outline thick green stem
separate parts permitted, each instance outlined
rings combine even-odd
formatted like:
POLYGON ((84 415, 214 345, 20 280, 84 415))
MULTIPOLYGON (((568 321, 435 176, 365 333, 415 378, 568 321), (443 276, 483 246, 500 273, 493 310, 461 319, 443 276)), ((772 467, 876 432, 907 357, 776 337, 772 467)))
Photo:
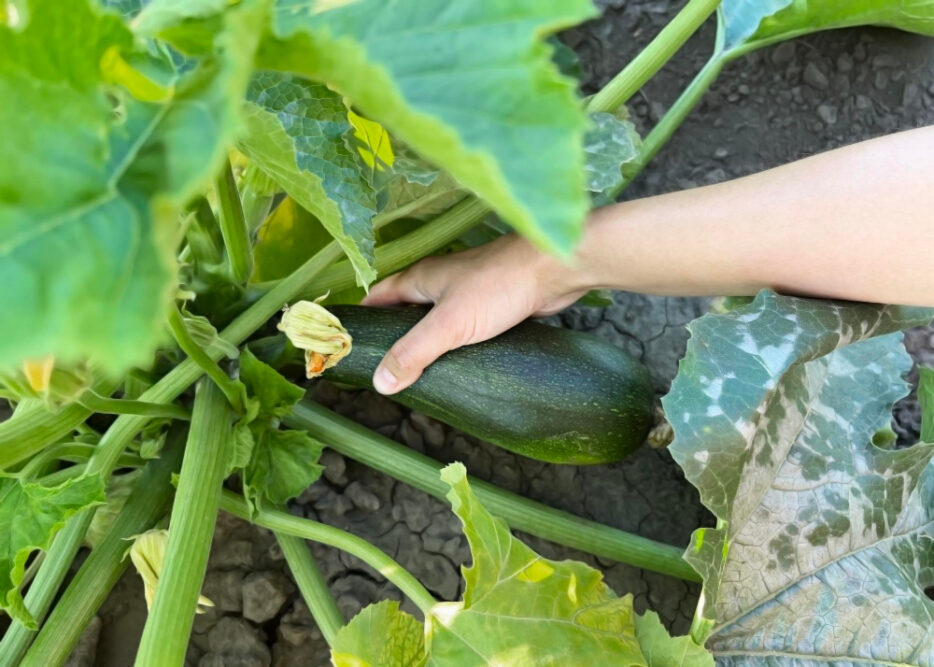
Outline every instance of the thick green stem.
POLYGON ((659 122, 644 139, 641 152, 632 172, 628 174, 625 182, 614 192, 609 194, 613 199, 634 180, 669 140, 710 87, 721 71, 725 61, 724 57, 717 52, 707 63, 659 122))
MULTIPOLYGON (((482 221, 490 212, 489 206, 471 196, 416 230, 409 233, 398 239, 377 247, 375 251, 375 268, 381 278, 404 268, 412 263, 452 242, 482 221)), ((315 281, 313 289, 303 294, 301 298, 312 299, 329 291, 336 292, 353 287, 356 283, 355 272, 348 261, 341 261, 332 267, 315 281)))
MULTIPOLYGON (((220 335, 230 343, 238 345, 260 327, 286 303, 294 299, 308 283, 343 253, 335 241, 326 246, 234 320, 220 335)), ((26 606, 37 620, 42 620, 72 562, 93 516, 93 508, 72 517, 56 537, 47 555, 46 560, 26 596, 26 606)), ((86 467, 87 472, 109 475, 117 464, 124 449, 149 421, 148 417, 121 415, 108 429, 98 445, 96 453, 86 467)), ((177 366, 143 394, 140 398, 152 402, 168 402, 174 400, 201 376, 203 370, 189 358, 177 366)), ((13 622, 0 643, 0 667, 14 667, 30 641, 32 632, 19 622, 13 622)), ((212 351, 215 360, 220 359, 221 351, 212 351)))
MULTIPOLYGON (((697 574, 681 557, 683 549, 657 542, 563 512, 501 489, 487 482, 471 478, 470 483, 480 500, 491 513, 504 519, 512 528, 595 555, 691 581, 699 581, 697 574)), ((284 421, 292 428, 304 430, 334 450, 443 500, 449 489, 440 479, 441 464, 310 401, 302 401, 284 421)))
POLYGON ((588 101, 587 110, 591 112, 612 112, 624 104, 653 76, 658 72, 719 6, 721 0, 689 0, 687 4, 637 56, 605 86, 588 101))
POLYGON ((101 396, 93 391, 89 390, 82 394, 77 402, 92 412, 108 414, 115 414, 142 415, 155 418, 159 417, 187 421, 191 418, 190 412, 183 407, 170 403, 157 403, 135 400, 110 398, 101 396))
POLYGON ((51 613, 22 662, 21 667, 50 667, 64 664, 81 635, 127 567, 129 560, 124 557, 129 545, 127 538, 150 529, 167 511, 172 494, 171 475, 178 470, 184 449, 185 429, 176 429, 170 436, 158 459, 153 460, 146 465, 134 489, 105 537, 91 552, 51 613))
MULTIPOLYGON (((218 222, 209 203, 205 197, 199 197, 190 208, 191 214, 185 233, 187 244, 187 248, 195 261, 204 266, 220 266, 224 259, 223 240, 218 222)), ((188 258, 182 256, 183 261, 188 258)))
POLYGON ((228 401, 238 412, 243 413, 245 410, 243 393, 239 390, 237 385, 218 365, 216 360, 209 355, 191 336, 177 307, 173 304, 169 311, 168 319, 171 331, 176 341, 185 354, 201 368, 221 390, 228 401))
MULTIPOLYGON (((57 411, 50 411, 42 400, 36 399, 29 399, 20 402, 15 413, 8 419, 0 423, 0 470, 8 470, 13 466, 31 457, 52 443, 59 441, 81 425, 92 413, 86 408, 77 404, 71 404, 57 411)), ((120 382, 105 379, 95 381, 92 388, 101 395, 108 395, 116 389, 120 382)))
MULTIPOLYGON (((76 442, 68 442, 54 445, 45 449, 39 454, 28 462, 16 475, 22 479, 29 480, 41 474, 47 465, 57 460, 63 460, 71 462, 85 462, 93 455, 96 449, 94 445, 76 442)), ((137 456, 125 454, 120 458, 119 467, 138 467, 145 464, 144 460, 137 456)))
POLYGON ((276 531, 275 536, 282 550, 293 576, 314 619, 328 644, 332 645, 336 634, 344 624, 345 620, 338 607, 317 564, 304 540, 299 537, 276 531))
POLYGON ((200 382, 197 389, 192 420, 170 520, 168 541, 153 604, 144 628, 135 664, 139 666, 175 667, 183 665, 210 551, 222 485, 232 445, 231 428, 232 416, 223 394, 216 385, 205 379, 200 382))
POLYGON ((220 226, 234 282, 241 284, 246 283, 252 274, 253 268, 252 244, 235 178, 229 162, 228 160, 214 183, 220 211, 220 226))
POLYGON ((358 558, 381 574, 398 588, 417 605, 425 615, 437 602, 417 579, 382 551, 362 538, 330 526, 275 510, 259 510, 251 516, 249 507, 244 499, 226 490, 221 495, 220 509, 238 517, 274 531, 291 535, 328 545, 346 552, 358 558))

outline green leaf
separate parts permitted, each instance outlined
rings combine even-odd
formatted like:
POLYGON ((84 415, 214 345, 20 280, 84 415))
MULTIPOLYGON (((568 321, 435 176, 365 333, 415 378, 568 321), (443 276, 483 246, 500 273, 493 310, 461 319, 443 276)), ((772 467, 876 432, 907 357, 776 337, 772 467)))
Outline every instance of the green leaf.
POLYGON ((280 419, 286 416, 294 405, 304 396, 305 390, 289 381, 271 367, 258 359, 248 348, 243 348, 240 357, 240 379, 246 386, 251 396, 255 397, 259 403, 259 416, 280 419))
POLYGON ((463 602, 441 603, 431 610, 428 635, 429 664, 461 666, 500 664, 544 665, 579 664, 599 664, 611 655, 615 665, 644 665, 636 634, 631 595, 619 599, 603 582, 601 573, 582 563, 571 561, 556 562, 544 559, 511 535, 505 522, 490 515, 480 504, 468 486, 465 467, 453 463, 442 471, 442 478, 451 488, 448 497, 454 511, 463 522, 473 559, 472 567, 462 569, 466 584, 463 602))
POLYGON ((57 487, 46 487, 36 483, 26 483, 8 476, 1 476, 0 481, 0 605, 13 618, 32 630, 38 627, 25 605, 19 587, 23 578, 26 560, 33 551, 48 549, 54 535, 70 516, 87 508, 105 502, 106 498, 103 481, 100 476, 86 476, 66 481, 57 487))
POLYGON ((281 202, 275 210, 257 230, 257 239, 254 249, 254 268, 253 282, 271 281, 284 278, 300 266, 311 256, 330 242, 332 237, 316 217, 301 206, 289 196, 281 202))
POLYGON ((253 457, 244 472, 244 496, 257 507, 268 501, 274 505, 282 505, 305 490, 320 477, 323 467, 317 463, 324 446, 302 431, 286 430, 269 430, 264 432, 253 449, 253 457))
POLYGON ((348 97, 355 106, 425 158, 449 172, 462 186, 475 192, 516 229, 543 247, 567 253, 579 236, 588 206, 583 190, 581 143, 586 122, 574 93, 574 83, 559 75, 541 38, 595 15, 589 0, 519 0, 512 2, 476 2, 472 0, 433 0, 404 4, 370 0, 347 3, 327 3, 330 9, 301 0, 282 0, 277 6, 272 37, 264 41, 258 58, 262 67, 293 72, 327 84, 348 97))
POLYGON ((246 1, 228 13, 214 50, 200 66, 166 89, 136 67, 149 62, 144 52, 135 52, 133 36, 117 15, 92 9, 86 0, 30 0, 25 27, 0 26, 0 98, 17 102, 0 108, 0 281, 4 286, 4 335, 0 340, 0 367, 14 366, 23 359, 52 355, 67 363, 92 358, 103 371, 114 375, 130 366, 146 362, 162 335, 162 322, 175 285, 174 248, 178 214, 186 201, 208 182, 232 140, 265 6, 246 1))
POLYGON ((917 393, 922 415, 920 436, 923 443, 934 443, 934 369, 923 367, 919 367, 919 381, 917 393))
POLYGON ((619 119, 611 113, 591 113, 592 126, 584 137, 585 169, 587 177, 587 188, 593 195, 595 205, 611 204, 614 198, 612 194, 622 187, 624 179, 623 170, 625 166, 632 163, 640 156, 641 140, 632 123, 626 119, 619 119))
POLYGON ((845 2, 834 0, 724 0, 719 10, 724 40, 723 49, 727 52, 749 49, 817 31, 866 25, 883 25, 934 37, 934 3, 929 0, 909 0, 898 2, 890 0, 852 0, 845 2))
POLYGON ((695 643, 690 636, 671 637, 655 612, 649 610, 643 615, 634 617, 637 636, 647 665, 651 667, 714 667, 714 658, 705 648, 695 643))
MULTIPOLYGON (((376 208, 375 195, 363 175, 360 164, 348 145, 346 136, 352 131, 342 97, 326 86, 277 72, 258 72, 249 84, 245 114, 247 130, 239 144, 240 149, 265 173, 274 180, 304 208, 313 214, 342 247, 355 269, 359 285, 367 285, 377 277, 373 268, 373 233, 371 220, 376 208)), ((306 258, 314 252, 308 248, 306 258)))
POLYGON ((718 521, 718 528, 698 529, 685 556, 705 580, 699 614, 710 633, 707 643, 721 665, 811 664, 815 662, 934 665, 934 638, 929 631, 934 605, 923 590, 934 583, 934 468, 928 446, 886 452, 871 445, 872 436, 889 422, 894 401, 907 392, 901 375, 911 367, 898 330, 930 321, 931 310, 834 303, 778 296, 765 290, 750 305, 720 315, 706 315, 689 326, 692 336, 679 372, 663 405, 676 437, 669 450, 718 521))
POLYGON ((332 661, 335 667, 418 667, 425 663, 425 645, 423 625, 410 615, 399 610, 399 602, 387 600, 367 606, 337 633, 331 648, 332 661))

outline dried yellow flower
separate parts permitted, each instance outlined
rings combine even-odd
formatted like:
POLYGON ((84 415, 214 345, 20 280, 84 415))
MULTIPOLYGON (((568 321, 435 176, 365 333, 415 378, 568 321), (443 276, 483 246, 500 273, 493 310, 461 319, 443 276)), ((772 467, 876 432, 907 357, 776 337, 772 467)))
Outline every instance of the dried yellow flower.
MULTIPOLYGON (((165 550, 168 539, 168 530, 153 529, 132 538, 134 542, 129 551, 130 558, 144 582, 144 594, 147 605, 147 609, 151 609, 155 595, 164 560, 165 550)), ((205 613, 207 607, 213 607, 214 603, 208 598, 202 595, 198 599, 197 613, 205 613)))
POLYGON ((300 301, 283 309, 283 315, 276 328, 284 332, 292 344, 305 352, 306 375, 309 379, 320 376, 325 370, 334 366, 352 350, 352 338, 336 317, 315 301, 300 301))

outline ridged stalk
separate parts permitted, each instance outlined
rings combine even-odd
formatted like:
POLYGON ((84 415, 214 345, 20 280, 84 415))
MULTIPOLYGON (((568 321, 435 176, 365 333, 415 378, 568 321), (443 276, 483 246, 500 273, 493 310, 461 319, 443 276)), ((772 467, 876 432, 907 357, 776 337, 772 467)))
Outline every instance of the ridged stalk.
POLYGON ((337 528, 275 510, 259 510, 251 516, 250 509, 243 498, 225 490, 222 494, 220 505, 221 509, 240 518, 279 533, 283 533, 328 545, 355 556, 377 571, 398 588, 408 597, 426 614, 437 602, 418 580, 390 557, 372 544, 357 536, 337 528))
POLYGON ((135 663, 139 667, 174 667, 183 665, 210 552, 222 486, 232 445, 232 414, 224 395, 214 383, 204 378, 197 387, 192 420, 170 520, 168 541, 153 604, 145 625, 135 663))
POLYGON ((219 205, 219 221, 234 283, 245 284, 252 274, 253 268, 252 244, 235 178, 228 160, 214 183, 219 205))
POLYGON ((294 579, 311 614, 328 644, 332 645, 334 638, 341 627, 345 624, 345 620, 338 607, 317 564, 303 538, 276 531, 275 536, 282 550, 294 579))
POLYGON ((124 557, 130 544, 126 539, 149 529, 167 512, 172 494, 171 475, 178 470, 184 450, 185 429, 176 429, 170 436, 158 459, 150 461, 144 469, 134 489, 105 537, 90 553, 49 616, 22 662, 20 667, 51 667, 64 664, 86 628, 128 566, 129 560, 124 557))
MULTIPOLYGON (((683 549, 660 543, 563 512, 509 492, 481 480, 470 478, 471 487, 490 513, 505 520, 511 528, 595 555, 690 581, 700 581, 697 573, 682 558, 683 549)), ((426 456, 416 452, 310 401, 304 401, 295 406, 285 421, 289 427, 304 430, 333 450, 443 500, 449 490, 440 477, 441 464, 426 456)))

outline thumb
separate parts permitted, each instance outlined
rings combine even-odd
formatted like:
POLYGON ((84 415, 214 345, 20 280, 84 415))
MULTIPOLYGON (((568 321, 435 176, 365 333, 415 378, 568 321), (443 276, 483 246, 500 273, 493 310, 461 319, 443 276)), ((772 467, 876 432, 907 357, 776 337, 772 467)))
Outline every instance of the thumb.
POLYGON ((413 384, 420 376, 425 368, 446 352, 465 343, 459 333, 461 329, 456 317, 449 314, 444 308, 436 306, 390 348, 374 373, 373 382, 374 387, 380 394, 394 394, 413 384))

